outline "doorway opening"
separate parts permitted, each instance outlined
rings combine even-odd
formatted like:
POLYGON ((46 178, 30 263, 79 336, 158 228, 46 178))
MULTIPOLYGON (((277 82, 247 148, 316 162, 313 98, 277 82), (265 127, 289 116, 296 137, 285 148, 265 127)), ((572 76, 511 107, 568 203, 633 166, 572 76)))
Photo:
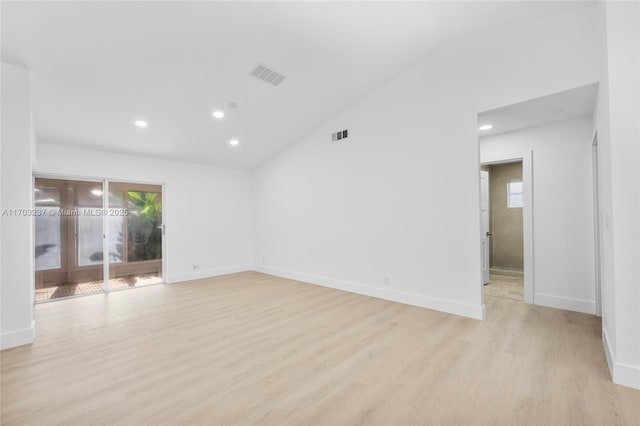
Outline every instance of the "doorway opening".
POLYGON ((35 257, 35 303, 70 297, 163 283, 163 264, 162 185, 36 177, 34 188, 34 204, 38 213, 34 219, 35 257))
POLYGON ((515 300, 524 301, 524 247, 523 214, 524 200, 523 167, 522 160, 505 162, 484 164, 481 167, 484 240, 484 254, 483 258, 485 273, 483 281, 485 295, 515 300))
MULTIPOLYGON (((498 206, 508 213, 514 213, 518 208, 522 213, 522 243, 511 246, 507 253, 512 259, 504 259, 500 253, 500 225, 513 223, 513 219, 505 216, 499 219, 488 194, 481 204, 480 214, 486 226, 481 235, 483 270, 481 295, 493 295, 491 284, 482 285, 504 275, 511 281, 523 274, 524 302, 532 304, 598 315, 601 296, 599 292, 599 260, 597 172, 597 140, 594 136, 594 108, 597 95, 597 85, 595 83, 478 113, 479 172, 488 177, 479 181, 489 194, 489 185, 499 188, 502 192, 498 206), (521 177, 500 172, 500 168, 515 167, 514 163, 521 164, 521 177), (519 262, 521 252, 523 263, 519 262)), ((504 291, 498 295, 514 298, 514 292, 504 291)), ((511 244, 521 241, 519 236, 511 237, 511 244)))

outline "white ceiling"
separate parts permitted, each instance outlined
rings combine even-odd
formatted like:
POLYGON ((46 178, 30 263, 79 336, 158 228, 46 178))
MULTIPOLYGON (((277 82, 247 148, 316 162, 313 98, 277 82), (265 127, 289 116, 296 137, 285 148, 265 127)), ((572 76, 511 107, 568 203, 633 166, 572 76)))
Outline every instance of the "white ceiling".
POLYGON ((23 65, 32 70, 34 119, 38 141, 198 162, 229 167, 253 168, 446 42, 477 32, 584 6, 590 2, 260 2, 1 2, 2 61, 23 65), (262 61, 287 77, 277 88, 248 76, 249 70, 262 61), (210 113, 219 107, 228 114, 223 121, 214 120, 210 113), (149 121, 149 128, 139 129, 132 124, 137 118, 149 121), (232 148, 228 145, 229 138, 239 138, 240 146, 232 148), (226 107, 232 100, 240 105, 235 110, 226 107))
POLYGON ((489 111, 483 112, 478 115, 479 126, 486 125, 492 125, 491 129, 478 131, 481 137, 493 135, 564 120, 581 116, 593 114, 597 95, 597 84, 591 84, 576 88, 489 111))

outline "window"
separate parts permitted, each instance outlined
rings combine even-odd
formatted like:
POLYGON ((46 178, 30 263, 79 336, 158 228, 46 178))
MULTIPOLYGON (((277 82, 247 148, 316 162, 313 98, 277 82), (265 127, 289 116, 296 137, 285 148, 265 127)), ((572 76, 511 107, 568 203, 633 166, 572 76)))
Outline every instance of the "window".
POLYGON ((78 215, 76 224, 75 233, 77 244, 77 266, 102 265, 103 261, 103 222, 102 215, 98 213, 103 206, 102 184, 89 182, 85 183, 75 182, 75 207, 78 215))
POLYGON ((35 227, 35 270, 38 271, 61 268, 61 231, 61 218, 59 213, 60 207, 46 207, 40 208, 47 213, 41 216, 34 217, 35 227))
POLYGON ((518 181, 509 181, 507 184, 507 208, 523 208, 523 184, 521 180, 518 181))
POLYGON ((58 187, 52 186, 38 185, 35 189, 35 206, 47 214, 34 217, 35 235, 35 270, 38 271, 57 269, 61 268, 61 218, 59 211, 62 204, 62 190, 58 187))

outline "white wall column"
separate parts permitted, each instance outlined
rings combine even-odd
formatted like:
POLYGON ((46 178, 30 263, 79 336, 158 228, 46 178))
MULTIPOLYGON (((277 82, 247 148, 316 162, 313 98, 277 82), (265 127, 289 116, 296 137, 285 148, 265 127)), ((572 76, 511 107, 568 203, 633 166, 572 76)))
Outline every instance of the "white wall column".
POLYGON ((2 62, 1 91, 1 148, 0 152, 1 176, 0 208, 2 209, 0 239, 1 260, 0 264, 0 283, 1 327, 0 348, 4 349, 33 342, 35 331, 33 317, 33 252, 32 217, 20 209, 32 209, 32 190, 33 136, 31 114, 30 75, 29 70, 2 62))
POLYGON ((638 76, 640 72, 640 6, 634 2, 604 2, 599 5, 600 18, 601 80, 598 100, 597 119, 599 165, 603 165, 600 175, 602 247, 603 257, 603 339, 613 382, 640 389, 640 263, 640 184, 640 173, 638 169, 640 158, 640 84, 638 76))

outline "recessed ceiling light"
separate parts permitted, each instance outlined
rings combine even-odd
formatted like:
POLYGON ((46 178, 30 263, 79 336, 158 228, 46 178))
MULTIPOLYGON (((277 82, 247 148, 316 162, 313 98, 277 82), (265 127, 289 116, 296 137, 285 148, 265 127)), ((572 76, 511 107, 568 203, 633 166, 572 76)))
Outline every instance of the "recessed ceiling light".
POLYGON ((217 110, 212 113, 213 117, 217 119, 222 119, 225 115, 223 111, 222 111, 217 110))
POLYGON ((144 128, 148 127, 148 123, 146 121, 140 120, 138 120, 134 123, 137 127, 144 128))
POLYGON ((99 189, 92 189, 91 192, 94 196, 101 196, 103 193, 103 191, 99 189))
POLYGON ((239 141, 236 139, 231 139, 229 142, 229 143, 231 146, 235 146, 239 145, 239 141))
POLYGON ((484 130, 488 130, 492 128, 492 125, 488 124, 487 125, 483 125, 478 128, 478 129, 482 131, 484 130))

